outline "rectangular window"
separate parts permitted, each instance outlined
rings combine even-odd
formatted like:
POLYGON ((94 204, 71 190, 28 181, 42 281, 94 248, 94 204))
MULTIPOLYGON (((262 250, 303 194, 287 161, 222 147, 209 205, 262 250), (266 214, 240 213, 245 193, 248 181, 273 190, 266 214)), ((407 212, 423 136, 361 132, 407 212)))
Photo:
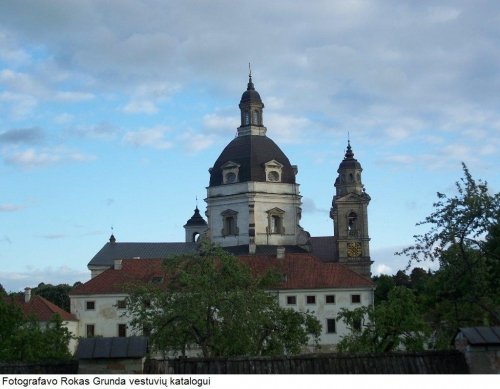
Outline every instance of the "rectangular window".
POLYGON ((153 276, 151 279, 151 283, 155 284, 159 284, 163 283, 163 277, 161 276, 153 276))
POLYGON ((351 295, 351 303, 361 303, 361 296, 358 294, 355 294, 351 295))
POLYGON ((95 336, 95 325, 93 324, 87 324, 86 327, 86 337, 90 338, 95 336))
POLYGON ((336 333, 336 323, 335 319, 327 319, 327 333, 336 333))
POLYGON ((86 301, 86 310, 95 310, 95 301, 86 301))
POLYGON ((312 295, 308 296, 306 296, 306 303, 309 304, 315 304, 316 302, 316 296, 312 295))
POLYGON ((287 304, 290 305, 295 305, 296 303, 296 296, 287 296, 287 304))
POLYGON ((126 337, 126 324, 118 324, 118 337, 126 337))
POLYGON ((325 298, 325 302, 328 304, 335 304, 335 295, 326 295, 325 298))
POLYGON ((356 319, 355 321, 354 319, 353 326, 353 330, 356 331, 361 331, 362 325, 361 319, 356 319))
POLYGON ((126 309, 126 300, 118 300, 117 303, 117 308, 120 309, 126 309))
POLYGON ((276 234, 281 234, 282 230, 282 219, 280 216, 276 215, 272 215, 271 218, 271 233, 276 234))

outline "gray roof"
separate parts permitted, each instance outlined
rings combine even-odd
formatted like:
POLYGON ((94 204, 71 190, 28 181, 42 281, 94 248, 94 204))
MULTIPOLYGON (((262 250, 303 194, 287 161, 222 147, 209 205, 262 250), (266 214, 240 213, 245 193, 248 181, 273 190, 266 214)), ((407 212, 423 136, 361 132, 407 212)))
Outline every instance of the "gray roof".
POLYGON ((468 343, 472 345, 500 345, 500 326, 495 327, 477 327, 461 328, 460 330, 461 334, 465 337, 468 343))
POLYGON ((101 249, 89 262, 88 266, 112 266, 115 259, 127 259, 138 258, 151 259, 153 258, 158 259, 167 258, 174 255, 188 254, 196 252, 198 245, 194 242, 181 242, 161 243, 139 242, 107 242, 101 249))
POLYGON ((338 262, 338 259, 336 255, 335 248, 335 238, 332 236, 322 236, 320 237, 311 237, 309 241, 312 247, 312 253, 322 261, 325 262, 338 262))
POLYGON ((122 358, 141 358, 145 356, 148 351, 148 338, 141 336, 134 336, 130 337, 108 337, 84 338, 79 341, 79 344, 75 355, 77 359, 99 359, 122 358))

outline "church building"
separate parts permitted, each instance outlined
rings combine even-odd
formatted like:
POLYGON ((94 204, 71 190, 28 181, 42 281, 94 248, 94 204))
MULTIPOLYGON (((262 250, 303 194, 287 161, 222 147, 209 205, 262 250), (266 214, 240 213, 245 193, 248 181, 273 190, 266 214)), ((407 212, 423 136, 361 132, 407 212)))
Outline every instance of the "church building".
POLYGON ((302 204, 297 178, 298 169, 270 137, 264 123, 264 104, 254 86, 251 74, 239 104, 241 122, 236 137, 229 142, 209 170, 209 183, 207 190, 205 220, 197 206, 184 226, 185 242, 119 242, 113 235, 88 263, 92 279, 71 292, 71 311, 79 320, 78 336, 126 336, 134 334, 128 323, 123 304, 126 297, 124 285, 132 280, 154 281, 161 272, 161 260, 173 255, 193 253, 197 250, 201 239, 206 239, 232 253, 251 266, 262 268, 278 266, 285 276, 278 292, 278 298, 281 306, 314 313, 324 327, 320 342, 322 350, 331 351, 348 329, 335 319, 341 308, 354 308, 373 304, 373 283, 370 279, 372 262, 370 258, 367 209, 370 199, 362 183, 362 166, 355 158, 349 141, 335 177, 324 177, 334 180, 333 193, 330 216, 333 220, 333 236, 326 232, 325 236, 313 237, 301 226, 302 204))

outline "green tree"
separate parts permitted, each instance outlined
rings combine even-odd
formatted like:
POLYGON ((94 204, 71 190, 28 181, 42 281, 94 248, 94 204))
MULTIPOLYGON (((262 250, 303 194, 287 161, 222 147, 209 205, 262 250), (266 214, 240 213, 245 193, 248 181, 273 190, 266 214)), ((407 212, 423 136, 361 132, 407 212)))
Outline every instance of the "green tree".
POLYGON ((414 294, 409 288, 399 286, 390 290, 387 300, 383 301, 375 306, 361 307, 351 311, 345 308, 340 309, 337 319, 345 322, 351 333, 342 338, 337 347, 339 352, 362 352, 375 353, 386 352, 403 349, 410 351, 418 351, 423 350, 429 337, 429 329, 423 317, 414 294))
POLYGON ((396 287, 396 284, 393 276, 383 274, 373 277, 373 281, 375 282, 375 303, 376 305, 388 299, 388 295, 391 290, 396 287))
POLYGON ((41 296, 53 303, 64 310, 68 312, 70 311, 70 305, 69 292, 72 288, 70 285, 66 284, 53 285, 51 284, 40 283, 38 286, 32 289, 32 294, 41 296))
POLYGON ((500 193, 490 194, 486 181, 474 180, 465 164, 463 164, 464 177, 455 184, 457 195, 450 197, 441 193, 437 194, 438 200, 433 205, 435 210, 425 220, 416 225, 430 225, 430 229, 427 233, 414 236, 416 243, 400 252, 409 256, 409 266, 414 263, 426 260, 439 262, 439 269, 436 273, 434 289, 436 293, 435 309, 440 313, 439 321, 435 325, 449 327, 450 334, 460 326, 469 325, 500 325, 500 288, 499 284, 500 262, 498 251, 500 212, 500 193))
POLYGON ((68 345, 71 335, 67 329, 62 326, 62 322, 60 317, 56 314, 43 328, 33 317, 25 318, 21 310, 13 301, 10 297, 0 298, 0 361, 12 362, 17 361, 31 362, 53 360, 63 360, 72 358, 68 350, 68 345))
POLYGON ((127 304, 129 313, 133 319, 131 324, 138 330, 144 329, 151 330, 150 339, 154 348, 163 352, 184 353, 189 349, 199 349, 204 357, 295 354, 300 352, 302 348, 309 340, 318 341, 321 327, 316 318, 309 314, 282 308, 278 305, 277 297, 270 291, 279 279, 270 273, 258 276, 251 272, 250 268, 223 249, 205 244, 199 254, 178 257, 165 261, 165 268, 168 279, 164 288, 154 285, 136 285, 131 288, 127 304))

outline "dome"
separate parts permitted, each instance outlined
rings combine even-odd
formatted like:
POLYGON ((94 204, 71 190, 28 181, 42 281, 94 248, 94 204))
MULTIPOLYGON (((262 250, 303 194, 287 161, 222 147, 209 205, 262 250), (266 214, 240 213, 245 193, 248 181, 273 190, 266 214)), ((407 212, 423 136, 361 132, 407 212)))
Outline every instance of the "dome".
POLYGON ((230 142, 221 153, 210 172, 210 186, 218 186, 223 184, 222 170, 222 166, 230 161, 239 165, 239 173, 238 182, 247 182, 251 181, 266 182, 265 163, 274 160, 283 165, 282 169, 281 180, 282 183, 295 183, 295 172, 287 157, 277 145, 269 138, 265 136, 253 135, 247 135, 237 137, 230 142))
POLYGON ((249 81, 247 85, 247 89, 242 95, 240 102, 240 107, 241 109, 243 105, 250 104, 257 104, 261 106, 262 109, 264 106, 261 99, 260 95, 255 89, 254 85, 252 81, 252 77, 250 74, 249 79, 249 81))
POLYGON ((361 164, 354 158, 354 154, 351 147, 350 142, 348 142, 348 146, 343 160, 340 164, 338 170, 340 174, 341 170, 348 169, 353 169, 362 170, 361 164))
POLYGON ((187 222, 185 226, 205 226, 208 224, 207 223, 200 214, 199 211, 198 207, 196 207, 193 215, 187 222))
POLYGON ((259 103, 263 105, 261 98, 259 94, 256 90, 252 89, 250 89, 245 91, 242 95, 240 102, 240 104, 249 103, 259 103))

